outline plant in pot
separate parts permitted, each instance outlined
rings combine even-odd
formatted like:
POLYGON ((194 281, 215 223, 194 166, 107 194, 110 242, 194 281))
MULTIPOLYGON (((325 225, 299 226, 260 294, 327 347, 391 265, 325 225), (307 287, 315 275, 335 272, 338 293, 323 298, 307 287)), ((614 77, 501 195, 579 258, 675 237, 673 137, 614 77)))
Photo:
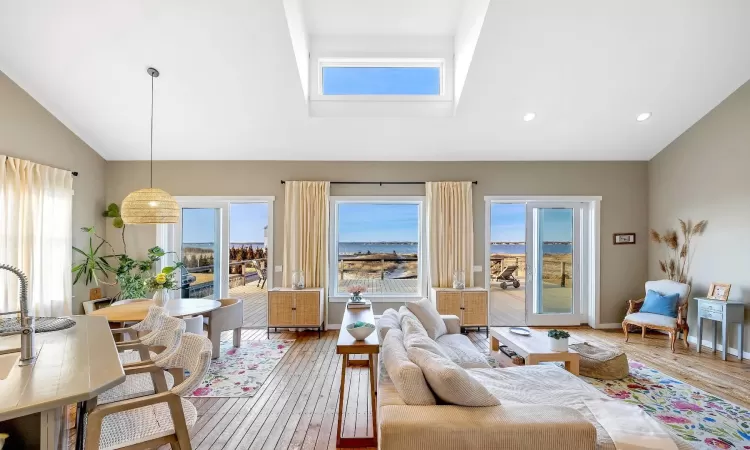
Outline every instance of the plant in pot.
POLYGON ((548 331, 549 342, 550 346, 550 350, 557 352, 568 352, 568 339, 571 335, 569 333, 563 330, 552 329, 548 331))

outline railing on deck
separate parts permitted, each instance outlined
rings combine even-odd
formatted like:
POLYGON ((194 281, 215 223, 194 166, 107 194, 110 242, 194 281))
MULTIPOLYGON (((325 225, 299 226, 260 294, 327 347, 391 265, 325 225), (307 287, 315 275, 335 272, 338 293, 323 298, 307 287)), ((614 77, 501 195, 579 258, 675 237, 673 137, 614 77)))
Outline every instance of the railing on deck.
MULTIPOLYGON (((362 255, 339 255, 338 260, 338 266, 339 280, 344 280, 346 273, 354 273, 356 278, 378 278, 381 280, 394 277, 386 277, 388 270, 386 270, 386 264, 409 262, 418 262, 418 256, 391 256, 367 258, 362 255), (350 267, 354 264, 368 267, 375 270, 364 270, 350 267)), ((415 274, 395 278, 406 279, 416 279, 417 275, 415 270, 415 274)))
MULTIPOLYGON (((209 273, 213 273, 214 269, 214 265, 209 265, 190 268, 185 268, 185 272, 183 272, 183 282, 181 286, 181 298, 203 298, 213 295, 214 289, 214 284, 213 280, 201 283, 197 283, 191 284, 187 282, 187 276, 191 274, 209 273)), ((259 267, 266 268, 266 258, 249 260, 235 261, 229 262, 229 289, 245 285, 249 282, 257 282, 261 276, 256 272, 245 273, 245 268, 249 265, 254 268, 250 263, 257 263, 259 267), (241 274, 232 274, 232 267, 242 266, 241 274)))

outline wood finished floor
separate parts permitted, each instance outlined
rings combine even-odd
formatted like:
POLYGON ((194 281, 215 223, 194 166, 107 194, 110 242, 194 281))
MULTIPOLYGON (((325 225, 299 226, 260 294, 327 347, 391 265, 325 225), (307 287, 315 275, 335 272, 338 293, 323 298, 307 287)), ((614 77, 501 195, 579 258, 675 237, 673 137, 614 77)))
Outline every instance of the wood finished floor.
MULTIPOLYGON (((226 398, 190 399, 198 409, 199 419, 191 431, 193 449, 336 449, 336 417, 341 369, 341 358, 334 353, 338 331, 328 331, 318 340, 316 332, 271 334, 271 339, 296 339, 295 343, 253 398, 226 398)), ((697 354, 694 344, 688 350, 679 342, 675 354, 669 350, 666 335, 650 334, 643 341, 638 333, 631 335, 630 342, 625 344, 621 330, 604 331, 585 328, 571 328, 571 333, 595 345, 623 349, 631 360, 636 360, 701 389, 750 409, 750 363, 729 356, 727 361, 721 361, 720 355, 704 348, 704 353, 697 354)), ((372 432, 369 428, 371 413, 369 405, 367 373, 365 369, 349 368, 347 374, 345 421, 344 428, 346 435, 359 435, 372 432)), ((476 347, 485 353, 489 352, 489 341, 482 332, 468 335, 476 347)), ((266 339, 265 330, 243 330, 243 340, 266 339)))

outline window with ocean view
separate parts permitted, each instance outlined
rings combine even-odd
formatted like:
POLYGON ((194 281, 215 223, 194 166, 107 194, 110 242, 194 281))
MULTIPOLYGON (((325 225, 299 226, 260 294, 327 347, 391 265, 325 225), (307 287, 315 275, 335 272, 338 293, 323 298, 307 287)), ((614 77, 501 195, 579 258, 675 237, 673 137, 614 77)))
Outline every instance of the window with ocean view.
POLYGON ((341 296, 348 296, 348 289, 353 286, 363 286, 367 289, 363 297, 380 296, 417 295, 421 294, 421 275, 420 266, 422 206, 422 201, 357 201, 335 200, 334 204, 335 212, 332 226, 334 239, 332 257, 332 267, 336 268, 332 273, 334 292, 341 296))

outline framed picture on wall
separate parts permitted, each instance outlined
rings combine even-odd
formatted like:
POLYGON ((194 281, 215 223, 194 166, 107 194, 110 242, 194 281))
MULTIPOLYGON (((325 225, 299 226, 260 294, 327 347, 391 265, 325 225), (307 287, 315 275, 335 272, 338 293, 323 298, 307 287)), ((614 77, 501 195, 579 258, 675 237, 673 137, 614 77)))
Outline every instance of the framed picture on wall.
POLYGON ((728 300, 731 284, 711 283, 707 297, 707 298, 715 300, 727 301, 728 300))
POLYGON ((613 244, 617 245, 634 244, 636 243, 636 233, 613 233, 613 244))

